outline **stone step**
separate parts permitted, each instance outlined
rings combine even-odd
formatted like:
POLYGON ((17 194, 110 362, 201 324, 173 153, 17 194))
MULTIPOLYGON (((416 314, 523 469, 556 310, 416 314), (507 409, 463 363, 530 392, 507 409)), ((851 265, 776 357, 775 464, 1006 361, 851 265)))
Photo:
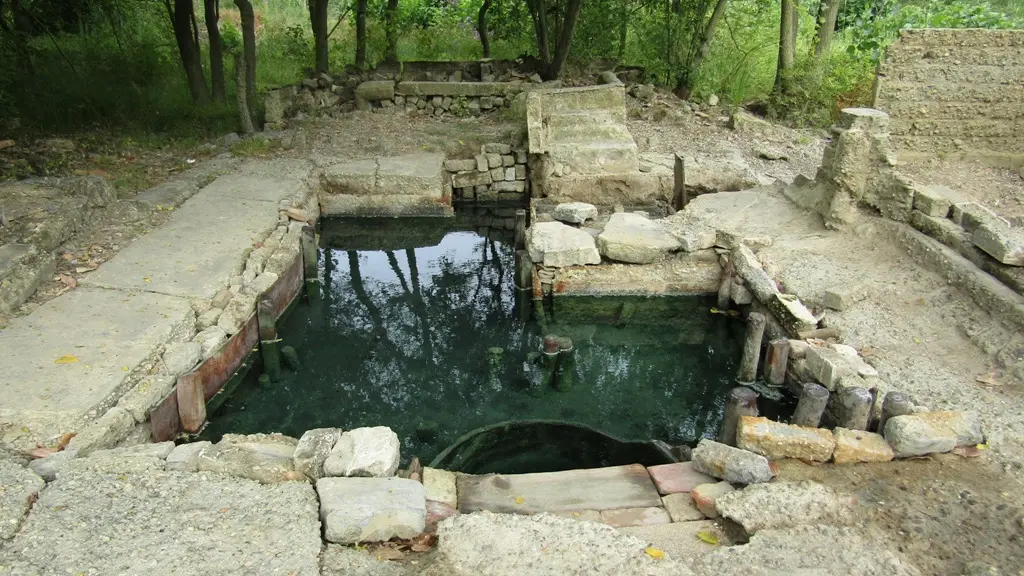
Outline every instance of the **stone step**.
POLYGON ((630 140, 628 145, 618 141, 600 141, 555 143, 550 145, 549 153, 552 160, 568 165, 575 174, 629 173, 638 172, 638 159, 636 145, 630 140))
POLYGON ((622 466, 593 469, 581 469, 557 472, 510 475, 497 474, 478 476, 464 475, 457 479, 459 511, 465 513, 483 510, 504 513, 527 514, 545 512, 659 507, 663 503, 645 467, 634 464, 622 466))
POLYGON ((637 147, 631 134, 626 126, 616 123, 589 123, 580 122, 554 126, 550 126, 548 134, 548 142, 551 147, 560 144, 571 144, 576 145, 594 142, 613 142, 635 150, 637 147))
POLYGON ((0 313, 8 313, 23 303, 34 294, 40 284, 50 277, 55 272, 55 259, 51 253, 40 253, 33 245, 12 243, 0 246, 0 313))

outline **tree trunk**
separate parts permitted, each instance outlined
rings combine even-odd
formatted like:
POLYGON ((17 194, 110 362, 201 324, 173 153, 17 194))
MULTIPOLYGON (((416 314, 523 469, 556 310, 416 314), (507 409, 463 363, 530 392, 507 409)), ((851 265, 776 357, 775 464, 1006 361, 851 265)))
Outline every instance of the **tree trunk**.
POLYGON ((715 7, 710 18, 704 27, 701 34, 698 47, 694 54, 692 61, 688 63, 686 69, 677 81, 676 94, 687 98, 692 90, 692 86, 701 65, 709 52, 710 48, 718 23, 724 15, 729 0, 717 0, 715 7))
POLYGON ((547 65, 550 61, 550 55, 549 40, 547 20, 547 8, 545 0, 527 0, 528 7, 534 24, 539 59, 547 65))
POLYGON ((388 0, 385 13, 385 31, 387 47, 385 57, 385 61, 392 63, 398 63, 398 58, 397 46, 398 38, 397 22, 398 10, 398 0, 388 0))
POLYGON ((619 63, 623 62, 625 58, 628 35, 629 13, 629 7, 628 3, 623 2, 622 12, 620 16, 619 25, 619 31, 617 59, 619 63))
POLYGON ((242 130, 243 134, 253 134, 255 131, 248 103, 247 92, 246 68, 244 55, 240 52, 234 52, 234 60, 236 91, 236 102, 242 130))
POLYGON ((822 0, 817 20, 817 39, 814 50, 816 60, 820 61, 829 54, 831 44, 839 11, 842 5, 842 0, 822 0))
POLYGON ((477 28, 482 47, 483 58, 490 58, 491 56, 490 46, 487 25, 487 12, 491 6, 492 0, 484 0, 479 10, 478 15, 477 28))
POLYGON ((780 19, 779 51, 775 87, 775 94, 785 94, 790 92, 791 86, 791 80, 790 76, 795 64, 795 49, 797 33, 797 0, 781 0, 782 4, 780 19))
POLYGON ((565 10, 564 16, 560 26, 558 42, 554 56, 546 68, 546 80, 552 80, 557 79, 560 75, 570 49, 575 27, 582 4, 582 0, 568 0, 565 10))
POLYGON ((366 22, 367 0, 357 0, 356 19, 356 45, 355 66, 361 70, 365 70, 366 66, 366 45, 367 37, 366 22))
POLYGON ((174 8, 172 12, 172 21, 174 33, 180 56, 186 76, 187 84, 193 101, 199 104, 206 104, 209 98, 202 67, 201 56, 198 45, 195 44, 192 27, 193 17, 193 6, 191 0, 174 0, 174 8))
POLYGON ((308 5, 310 16, 311 25, 314 37, 315 51, 315 68, 317 73, 325 73, 329 71, 328 31, 327 29, 328 19, 328 0, 308 0, 308 5))
POLYGON ((235 5, 239 9, 243 41, 243 60, 245 65, 246 79, 246 92, 247 102, 250 107, 256 102, 256 53, 255 30, 255 18, 251 0, 234 0, 235 5))
POLYGON ((213 100, 224 102, 226 97, 222 41, 219 34, 219 8, 217 0, 204 0, 204 15, 209 41, 209 55, 211 79, 211 88, 213 100))

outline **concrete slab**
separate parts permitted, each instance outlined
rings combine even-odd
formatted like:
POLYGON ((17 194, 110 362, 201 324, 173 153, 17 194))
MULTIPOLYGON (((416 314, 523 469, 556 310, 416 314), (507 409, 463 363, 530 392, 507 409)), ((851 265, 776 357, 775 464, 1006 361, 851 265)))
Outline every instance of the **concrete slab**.
POLYGON ((0 331, 0 365, 0 424, 15 424, 28 427, 35 437, 47 438, 50 433, 75 430, 89 412, 110 403, 124 391, 134 373, 145 369, 159 347, 173 338, 185 338, 184 332, 192 330, 195 315, 186 299, 144 292, 131 293, 94 288, 80 287, 44 304, 29 316, 14 319, 6 329, 0 331))
POLYGON ((379 217, 454 217, 454 211, 451 205, 443 201, 445 199, 420 196, 392 195, 376 196, 362 196, 343 194, 321 194, 318 200, 322 216, 379 217))
POLYGON ((229 279, 241 272, 243 250, 264 239, 277 226, 279 201, 301 191, 303 185, 300 180, 230 175, 220 177, 189 200, 176 212, 168 224, 135 241, 89 276, 83 283, 101 287, 142 290, 183 297, 209 299, 226 286, 229 279))
POLYGON ((443 173, 442 166, 444 159, 444 154, 421 153, 392 157, 378 158, 378 169, 375 187, 375 194, 396 194, 426 196, 440 199, 443 195, 444 190, 442 177, 443 173))
POLYGON ((143 574, 152 575, 195 574, 221 575, 246 574, 291 574, 297 576, 319 576, 320 528, 316 493, 307 482, 292 482, 269 485, 217 475, 182 472, 142 471, 117 474, 77 470, 66 471, 42 493, 17 536, 0 555, 0 563, 16 574, 143 574))
POLYGON ((649 545, 664 551, 673 559, 691 561, 714 551, 720 546, 732 545, 725 532, 714 520, 695 521, 623 527, 618 529, 621 532, 643 540, 649 545), (708 542, 698 537, 698 533, 717 541, 717 545, 708 542))

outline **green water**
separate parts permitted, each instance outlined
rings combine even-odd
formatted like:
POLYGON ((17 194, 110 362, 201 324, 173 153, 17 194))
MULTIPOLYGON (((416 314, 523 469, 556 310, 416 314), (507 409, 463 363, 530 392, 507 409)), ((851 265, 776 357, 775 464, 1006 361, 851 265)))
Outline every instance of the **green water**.
MULTIPOLYGON (((706 297, 654 298, 556 298, 541 318, 517 305, 510 231, 478 228, 479 221, 463 218, 452 221, 338 221, 325 223, 320 261, 324 294, 319 306, 299 305, 279 328, 286 343, 297 348, 303 365, 298 372, 286 370, 282 380, 263 390, 254 384, 258 367, 213 417, 203 436, 214 440, 224 433, 280 432, 297 437, 310 428, 386 425, 395 430, 402 442, 403 461, 415 454, 426 463, 459 437, 477 428, 509 420, 541 419, 581 423, 626 441, 659 439, 672 444, 692 443, 701 437, 715 435, 721 419, 725 394, 732 385, 741 350, 742 320, 709 312, 714 303, 706 297), (555 379, 538 354, 544 333, 572 338, 575 360, 555 379)), ((769 417, 776 407, 762 404, 769 417)))

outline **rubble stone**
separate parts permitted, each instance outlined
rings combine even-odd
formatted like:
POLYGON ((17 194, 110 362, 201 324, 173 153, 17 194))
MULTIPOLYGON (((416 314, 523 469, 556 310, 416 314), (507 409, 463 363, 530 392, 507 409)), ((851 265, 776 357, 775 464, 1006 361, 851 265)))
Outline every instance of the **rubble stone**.
POLYGON ((751 452, 706 439, 702 439, 692 453, 692 461, 696 471, 734 483, 745 484, 751 484, 770 481, 775 476, 769 462, 765 457, 751 452))
POLYGON ((845 524, 852 518, 856 501, 852 497, 841 495, 821 484, 809 481, 796 482, 775 482, 750 486, 740 491, 731 492, 716 499, 716 509, 719 515, 739 523, 749 537, 764 529, 790 528, 795 526, 821 524, 845 524))
POLYGON ((891 417, 885 424, 884 437, 888 444, 892 447, 896 457, 901 458, 952 451, 957 445, 958 435, 948 428, 943 426, 934 426, 925 419, 919 417, 915 414, 891 417))
POLYGON ((393 476, 398 469, 400 445, 397 435, 388 427, 379 426, 359 428, 344 432, 332 450, 324 464, 324 472, 326 476, 358 476, 381 477, 393 476))
POLYGON ((866 462, 887 462, 894 458, 893 450, 881 435, 859 430, 851 430, 838 427, 833 430, 835 441, 835 449, 833 453, 833 461, 839 465, 866 462))
POLYGON ((835 444, 833 436, 828 430, 791 425, 773 421, 763 417, 741 416, 737 428, 737 447, 759 454, 771 459, 793 458, 810 461, 825 462, 831 458, 835 444))
POLYGON ((598 216, 598 210, 594 205, 582 202, 559 203, 555 208, 552 214, 556 220, 573 224, 582 224, 589 219, 596 219, 598 216))
POLYGON ((324 463, 342 434, 341 428, 319 428, 309 430, 303 434, 295 448, 293 455, 293 463, 295 470, 301 472, 314 481, 324 476, 324 463))
POLYGON ((691 494, 682 492, 680 493, 670 494, 662 497, 662 502, 665 509, 668 513, 672 522, 682 522, 703 520, 705 516, 697 507, 691 494))
POLYGON ((426 493, 423 485, 415 480, 396 478, 329 478, 318 479, 315 486, 320 498, 320 515, 324 528, 324 539, 330 542, 345 544, 386 541, 396 537, 406 539, 414 537, 424 531, 426 522, 426 493))
POLYGON ((601 260, 594 238, 586 232, 559 222, 538 222, 530 227, 527 245, 533 262, 551 267, 559 267, 592 264, 599 264, 601 260))
POLYGON ((691 492, 691 496, 697 509, 705 516, 709 518, 717 518, 718 514, 716 506, 717 499, 725 495, 735 491, 735 488, 728 482, 723 481, 716 483, 703 484, 694 488, 691 492))
POLYGON ((658 224, 643 216, 631 213, 617 213, 612 215, 601 234, 597 237, 597 241, 601 254, 613 260, 630 263, 643 264, 653 263, 662 259, 670 252, 681 250, 682 246, 679 241, 667 232, 658 224))

